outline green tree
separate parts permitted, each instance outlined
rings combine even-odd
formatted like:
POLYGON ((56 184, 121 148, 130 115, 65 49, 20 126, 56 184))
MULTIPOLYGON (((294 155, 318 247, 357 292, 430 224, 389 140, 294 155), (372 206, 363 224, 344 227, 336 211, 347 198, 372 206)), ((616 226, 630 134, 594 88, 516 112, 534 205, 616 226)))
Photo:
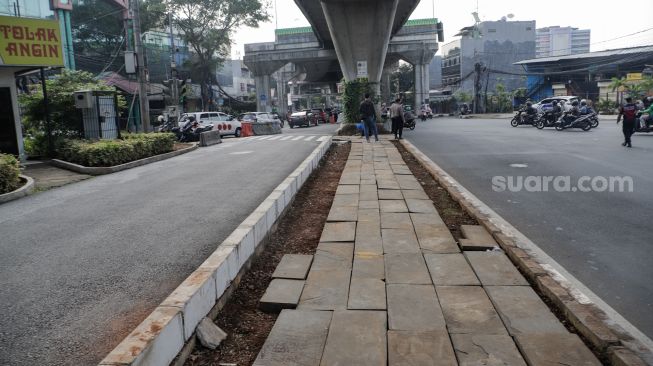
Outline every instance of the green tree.
POLYGON ((163 0, 167 7, 175 16, 175 24, 181 31, 183 40, 187 43, 195 55, 190 59, 191 77, 200 82, 204 104, 207 105, 209 97, 208 85, 216 83, 215 69, 222 63, 231 43, 231 35, 239 26, 257 27, 259 23, 269 20, 268 7, 267 1, 255 0, 163 0))
POLYGON ((394 86, 390 90, 394 90, 395 94, 409 92, 414 91, 414 69, 412 65, 407 63, 402 63, 392 74, 391 79, 394 86))
POLYGON ((364 94, 367 93, 373 94, 371 87, 367 79, 359 79, 351 81, 344 81, 344 87, 343 100, 346 123, 356 123, 360 121, 360 114, 359 112, 360 104, 364 98, 364 94))

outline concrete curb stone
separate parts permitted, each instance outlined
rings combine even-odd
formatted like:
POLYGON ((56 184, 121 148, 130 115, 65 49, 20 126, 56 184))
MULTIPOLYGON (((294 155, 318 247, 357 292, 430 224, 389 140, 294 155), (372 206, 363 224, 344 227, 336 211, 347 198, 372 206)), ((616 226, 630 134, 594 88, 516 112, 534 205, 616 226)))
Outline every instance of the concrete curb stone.
MULTIPOLYGON (((324 141, 286 178, 271 193, 216 249, 192 274, 188 277, 140 324, 100 362, 100 366, 135 365, 169 365, 185 347, 185 342, 194 343, 194 333, 197 326, 205 316, 216 313, 215 307, 224 305, 226 299, 233 291, 228 289, 231 285, 238 282, 242 272, 247 269, 259 247, 268 236, 276 221, 290 204, 301 187, 331 145, 331 138, 324 141)), ((182 352, 182 358, 189 352, 182 352)))
POLYGON ((552 302, 564 316, 589 343, 603 356, 609 359, 611 365, 628 366, 647 365, 637 354, 628 348, 614 348, 615 345, 629 345, 632 338, 628 335, 624 334, 620 327, 607 322, 607 316, 596 305, 582 304, 575 298, 562 286, 550 276, 548 271, 519 246, 514 239, 505 233, 503 229, 495 224, 489 214, 476 207, 463 188, 450 176, 407 140, 403 139, 399 141, 434 178, 438 183, 446 189, 453 199, 459 203, 466 211, 488 230, 513 262, 524 274, 530 282, 535 284, 544 297, 552 302))
POLYGON ((24 183, 22 186, 15 190, 4 194, 0 194, 0 204, 14 200, 25 196, 31 193, 34 189, 34 179, 28 176, 23 175, 19 175, 19 177, 24 183))

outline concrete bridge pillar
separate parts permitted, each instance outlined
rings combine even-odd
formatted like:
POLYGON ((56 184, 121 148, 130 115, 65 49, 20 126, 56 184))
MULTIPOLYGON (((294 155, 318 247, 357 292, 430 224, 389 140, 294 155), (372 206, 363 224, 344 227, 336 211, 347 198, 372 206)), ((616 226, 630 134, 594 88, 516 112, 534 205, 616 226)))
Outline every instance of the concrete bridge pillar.
POLYGON ((429 99, 429 65, 437 49, 431 48, 425 44, 411 50, 405 50, 400 52, 402 58, 413 65, 415 78, 415 111, 419 110, 419 107, 429 99))
POLYGON ((270 112, 271 110, 270 75, 259 75, 255 77, 257 108, 257 112, 270 112))
POLYGON ((380 95, 380 86, 381 76, 399 0, 367 0, 353 1, 321 0, 321 6, 324 13, 337 56, 344 78, 348 81, 358 79, 358 72, 362 68, 358 66, 361 61, 366 62, 367 77, 377 95, 380 95))

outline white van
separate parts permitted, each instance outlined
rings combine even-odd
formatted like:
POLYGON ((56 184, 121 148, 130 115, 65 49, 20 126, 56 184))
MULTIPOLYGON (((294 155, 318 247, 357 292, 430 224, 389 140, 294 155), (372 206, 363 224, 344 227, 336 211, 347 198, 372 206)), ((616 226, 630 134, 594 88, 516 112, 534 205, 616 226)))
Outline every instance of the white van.
POLYGON ((234 135, 235 137, 239 137, 241 132, 241 123, 229 115, 222 112, 191 112, 182 114, 182 121, 189 116, 194 116, 196 120, 201 124, 199 125, 213 124, 213 130, 219 130, 221 136, 228 135, 234 135))

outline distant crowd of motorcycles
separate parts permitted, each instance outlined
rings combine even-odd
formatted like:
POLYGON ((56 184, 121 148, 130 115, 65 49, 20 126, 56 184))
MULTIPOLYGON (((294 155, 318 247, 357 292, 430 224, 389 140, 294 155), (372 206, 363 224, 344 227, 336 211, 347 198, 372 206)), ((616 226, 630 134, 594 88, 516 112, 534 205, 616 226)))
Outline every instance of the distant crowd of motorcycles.
MULTIPOLYGON (((571 108, 565 111, 562 105, 556 101, 549 104, 543 104, 541 111, 534 107, 531 102, 527 102, 526 105, 518 110, 510 122, 512 127, 516 127, 522 125, 530 125, 539 129, 547 127, 552 127, 559 131, 572 128, 578 128, 584 131, 588 131, 599 126, 599 120, 598 113, 584 100, 575 100, 571 102, 571 108)), ((646 118, 642 118, 641 113, 638 113, 635 123, 635 128, 634 132, 653 132, 653 125, 650 120, 646 118)), ((651 98, 645 98, 642 109, 647 108, 651 102, 651 98)))

